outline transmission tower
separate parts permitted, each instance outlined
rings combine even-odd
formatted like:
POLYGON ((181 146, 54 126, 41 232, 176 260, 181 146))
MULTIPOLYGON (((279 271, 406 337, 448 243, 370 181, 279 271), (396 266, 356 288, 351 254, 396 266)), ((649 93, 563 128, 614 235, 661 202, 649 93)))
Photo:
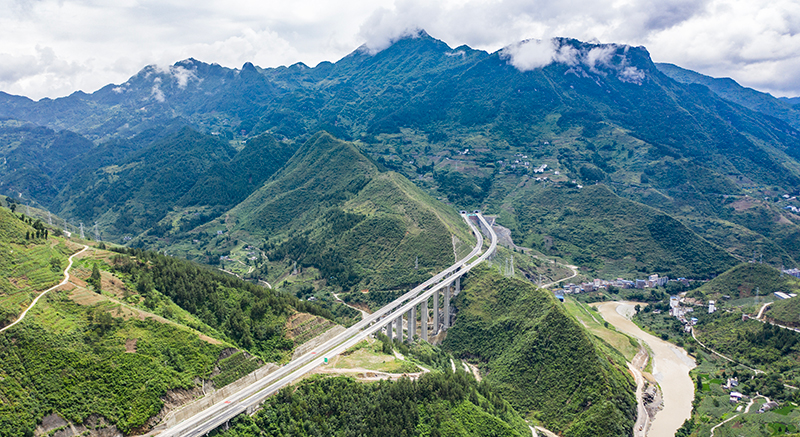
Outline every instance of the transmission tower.
POLYGON ((418 269, 418 256, 416 256, 415 263, 415 270, 418 269))
POLYGON ((50 211, 48 211, 48 221, 50 226, 52 226, 52 219, 50 211))
POLYGON ((94 231, 95 241, 100 241, 100 234, 99 232, 97 223, 95 221, 94 227, 94 231))
POLYGON ((80 224, 80 237, 81 239, 85 239, 84 228, 82 221, 80 224))

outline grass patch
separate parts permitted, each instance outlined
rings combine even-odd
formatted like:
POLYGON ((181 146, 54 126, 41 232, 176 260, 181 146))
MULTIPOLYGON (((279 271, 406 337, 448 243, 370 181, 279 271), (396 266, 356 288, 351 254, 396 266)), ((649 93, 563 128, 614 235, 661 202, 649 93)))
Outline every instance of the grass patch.
POLYGON ((629 361, 639 352, 639 345, 637 341, 626 335, 619 332, 611 325, 606 322, 599 313, 591 310, 589 306, 570 297, 566 297, 564 304, 565 309, 593 334, 603 340, 619 352, 629 361))

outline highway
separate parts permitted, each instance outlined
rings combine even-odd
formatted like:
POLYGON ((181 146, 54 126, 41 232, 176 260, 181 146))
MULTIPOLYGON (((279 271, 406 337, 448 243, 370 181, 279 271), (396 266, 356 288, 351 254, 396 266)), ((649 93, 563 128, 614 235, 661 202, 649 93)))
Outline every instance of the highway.
POLYGON ((163 437, 179 437, 202 436, 222 425, 240 413, 252 411, 268 397, 322 364, 326 358, 338 355, 384 327, 386 323, 405 313, 437 292, 488 258, 496 248, 498 238, 481 214, 476 216, 491 235, 490 249, 470 264, 466 263, 481 251, 483 244, 483 234, 473 224, 466 214, 461 215, 472 230, 478 242, 470 254, 389 304, 350 327, 346 331, 310 352, 290 362, 275 372, 234 394, 222 402, 191 417, 159 434, 163 437), (382 319, 384 323, 374 323, 382 319), (441 281, 450 274, 446 281, 441 281))

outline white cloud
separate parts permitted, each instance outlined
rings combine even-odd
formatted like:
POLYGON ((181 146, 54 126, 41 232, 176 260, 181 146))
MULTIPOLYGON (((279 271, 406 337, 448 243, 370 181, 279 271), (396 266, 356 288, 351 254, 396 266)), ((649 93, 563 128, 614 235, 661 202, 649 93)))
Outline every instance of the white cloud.
POLYGON ((156 77, 154 80, 154 84, 151 90, 151 95, 156 101, 161 102, 165 102, 165 96, 163 92, 160 88, 160 85, 162 81, 160 77, 156 77))
POLYGON ((633 66, 629 66, 622 69, 618 76, 622 81, 636 84, 641 85, 646 76, 644 72, 633 66))
POLYGON ((540 41, 542 40, 527 40, 507 47, 501 50, 500 57, 507 60, 514 67, 523 72, 545 67, 553 62, 556 56, 558 49, 554 40, 540 41))
MULTIPOLYGON (((0 42, 0 90, 37 98, 63 96, 81 88, 89 93, 109 83, 121 83, 148 64, 168 66, 188 57, 237 68, 247 61, 265 67, 304 62, 310 66, 324 60, 336 61, 363 43, 375 53, 399 38, 421 29, 455 47, 463 44, 493 52, 505 47, 522 68, 533 68, 550 58, 554 62, 575 62, 576 56, 564 47, 549 53, 547 45, 514 44, 527 39, 547 41, 556 36, 646 46, 656 61, 671 62, 715 76, 730 76, 744 84, 780 94, 800 95, 800 3, 795 0, 527 0, 447 0, 436 2, 417 0, 341 0, 326 2, 311 0, 279 1, 275 0, 210 0, 198 3, 188 0, 124 0, 113 2, 46 0, 30 1, 0 0, 0 42)), ((596 52, 583 59, 589 69, 605 67, 607 52, 596 52)), ((174 76, 179 85, 191 83, 192 76, 174 76)))
POLYGON ((599 47, 595 47, 590 50, 585 57, 584 62, 590 69, 595 70, 599 66, 610 66, 611 59, 615 52, 615 47, 611 46, 601 46, 599 47))

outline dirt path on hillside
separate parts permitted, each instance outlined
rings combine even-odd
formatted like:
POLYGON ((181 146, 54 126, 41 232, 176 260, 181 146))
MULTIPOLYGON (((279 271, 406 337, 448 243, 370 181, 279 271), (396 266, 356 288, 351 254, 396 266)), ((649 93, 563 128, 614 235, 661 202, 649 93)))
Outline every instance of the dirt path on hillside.
POLYGON ((19 318, 12 323, 0 329, 0 333, 1 333, 14 326, 23 320, 30 309, 32 309, 39 300, 50 291, 58 288, 68 283, 70 279, 69 271, 73 264, 74 258, 88 250, 90 246, 84 245, 82 249, 68 258, 69 262, 63 273, 65 277, 60 283, 47 289, 38 295, 19 317, 19 318))
POLYGON ((620 331, 639 339, 645 342, 653 353, 653 374, 662 389, 664 407, 652 421, 651 429, 646 434, 652 437, 673 437, 676 431, 691 414, 694 391, 694 385, 688 371, 695 367, 694 361, 683 349, 645 332, 630 320, 634 310, 635 302, 605 302, 595 305, 604 319, 613 325, 620 331))

